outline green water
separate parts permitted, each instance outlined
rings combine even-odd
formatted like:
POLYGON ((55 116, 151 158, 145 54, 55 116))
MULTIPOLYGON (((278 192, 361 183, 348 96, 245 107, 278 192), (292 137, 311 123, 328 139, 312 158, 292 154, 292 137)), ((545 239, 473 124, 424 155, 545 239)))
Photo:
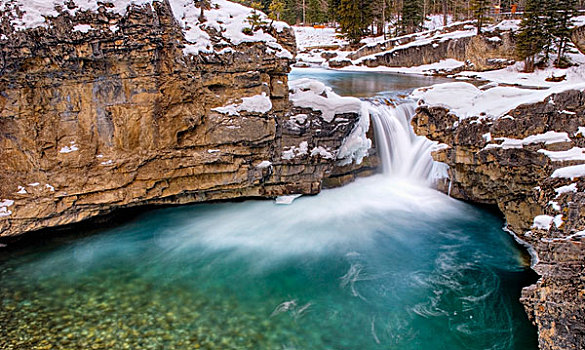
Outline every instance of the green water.
POLYGON ((442 77, 427 76, 386 72, 361 72, 343 71, 319 68, 293 68, 289 76, 290 80, 305 78, 310 78, 318 80, 333 88, 334 91, 342 96, 368 97, 381 96, 397 99, 409 94, 414 89, 425 86, 455 81, 455 80, 442 77))
POLYGON ((531 277, 525 266, 524 258, 512 240, 501 228, 504 224, 498 216, 446 197, 436 191, 377 175, 314 197, 301 197, 289 206, 279 206, 270 201, 194 205, 148 212, 123 225, 88 236, 3 253, 0 263, 0 349, 431 349, 537 349, 536 334, 518 301, 520 289, 531 277))

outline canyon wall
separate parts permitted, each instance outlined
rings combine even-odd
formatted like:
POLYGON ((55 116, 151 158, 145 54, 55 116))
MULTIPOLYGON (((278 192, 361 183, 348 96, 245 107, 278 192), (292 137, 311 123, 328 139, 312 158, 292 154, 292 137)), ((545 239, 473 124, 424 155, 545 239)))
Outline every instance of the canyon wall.
POLYGON ((537 283, 524 289, 521 298, 530 318, 538 327, 540 349, 585 349, 585 237, 585 155, 585 92, 574 90, 551 95, 542 102, 520 106, 497 119, 480 116, 461 119, 442 107, 420 106, 412 123, 417 133, 445 144, 445 148, 432 154, 434 158, 449 165, 449 180, 442 189, 453 197, 468 201, 497 205, 506 217, 508 228, 533 249, 533 269, 541 276, 537 283))
POLYGON ((293 31, 283 23, 265 21, 252 30, 248 24, 249 9, 223 0, 212 1, 201 17, 201 10, 186 0, 145 0, 115 4, 88 2, 84 0, 68 1, 48 13, 39 13, 34 23, 35 5, 17 0, 2 5, 0 96, 0 237, 6 238, 44 228, 70 224, 127 207, 156 204, 176 204, 244 197, 271 197, 287 194, 316 194, 326 178, 326 185, 338 185, 351 180, 359 171, 372 172, 376 165, 376 158, 367 158, 357 166, 351 150, 344 150, 345 159, 337 154, 344 140, 354 132, 360 119, 359 109, 340 112, 324 119, 323 112, 290 103, 287 76, 296 48, 293 31))
POLYGON ((438 38, 414 45, 407 45, 365 58, 359 64, 369 67, 385 66, 390 67, 411 67, 435 63, 447 59, 454 59, 465 63, 461 70, 483 71, 504 68, 515 60, 514 42, 515 43, 513 34, 509 32, 502 33, 497 32, 480 35, 464 35, 458 36, 457 32, 451 37, 438 38))

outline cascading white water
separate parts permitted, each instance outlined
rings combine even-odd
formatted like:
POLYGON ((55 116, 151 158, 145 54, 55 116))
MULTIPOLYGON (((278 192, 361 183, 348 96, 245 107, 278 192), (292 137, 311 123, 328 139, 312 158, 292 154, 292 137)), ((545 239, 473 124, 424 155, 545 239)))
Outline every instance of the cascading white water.
POLYGON ((405 103, 395 106, 380 100, 365 101, 368 105, 368 110, 376 131, 376 145, 382 164, 384 174, 389 176, 403 178, 431 184, 441 178, 447 177, 447 165, 432 160, 431 151, 438 149, 438 144, 424 137, 418 136, 413 132, 410 122, 417 106, 413 103, 405 103))

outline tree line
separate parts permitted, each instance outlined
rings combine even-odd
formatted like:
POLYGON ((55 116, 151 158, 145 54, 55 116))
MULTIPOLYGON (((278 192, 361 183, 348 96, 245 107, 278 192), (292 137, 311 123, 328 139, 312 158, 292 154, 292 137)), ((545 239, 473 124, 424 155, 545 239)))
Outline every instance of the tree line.
POLYGON ((570 36, 571 19, 578 14, 578 10, 585 8, 585 0, 258 0, 239 0, 237 1, 268 13, 272 19, 285 21, 291 24, 337 24, 342 33, 351 44, 358 44, 363 37, 369 35, 384 35, 395 36, 417 32, 423 29, 424 20, 430 15, 442 15, 445 26, 449 15, 456 21, 473 19, 480 35, 487 21, 494 17, 501 19, 516 14, 514 18, 523 17, 517 37, 517 56, 525 62, 526 71, 533 71, 537 63, 548 61, 553 53, 556 54, 555 64, 560 67, 569 63, 564 59, 570 36), (542 59, 538 61, 542 52, 542 59))
POLYGON ((581 5, 579 1, 575 0, 527 0, 523 19, 520 25, 520 31, 517 37, 517 54, 525 63, 525 70, 528 72, 534 71, 538 58, 542 53, 542 58, 540 63, 545 63, 550 59, 551 53, 556 52, 556 58, 555 65, 558 67, 565 67, 570 64, 565 56, 570 39, 572 23, 572 18, 578 14, 577 10, 581 5))

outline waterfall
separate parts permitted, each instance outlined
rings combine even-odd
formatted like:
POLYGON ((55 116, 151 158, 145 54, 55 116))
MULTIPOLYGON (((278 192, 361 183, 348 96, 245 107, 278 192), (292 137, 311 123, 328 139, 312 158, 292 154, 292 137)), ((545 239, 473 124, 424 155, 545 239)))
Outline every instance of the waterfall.
POLYGON ((383 173, 389 176, 403 178, 432 184, 439 179, 447 177, 447 165, 434 161, 431 156, 431 152, 438 148, 438 143, 431 141, 425 137, 416 136, 410 123, 415 111, 416 105, 410 102, 397 105, 388 105, 385 100, 371 100, 363 102, 368 104, 368 110, 375 129, 376 146, 383 166, 383 173))

